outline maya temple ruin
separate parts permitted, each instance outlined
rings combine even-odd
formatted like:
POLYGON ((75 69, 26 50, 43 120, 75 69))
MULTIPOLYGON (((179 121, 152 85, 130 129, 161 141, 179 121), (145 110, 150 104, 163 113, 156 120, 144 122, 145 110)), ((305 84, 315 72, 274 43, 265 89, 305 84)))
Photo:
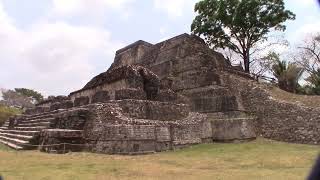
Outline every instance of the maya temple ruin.
POLYGON ((51 98, 37 104, 35 108, 27 110, 24 114, 9 118, 0 129, 0 142, 17 150, 39 149, 41 151, 52 153, 63 153, 71 151, 82 151, 112 154, 142 154, 172 150, 202 143, 246 141, 254 139, 259 136, 280 141, 311 144, 320 144, 320 110, 316 108, 310 108, 299 104, 277 100, 270 95, 268 85, 256 81, 238 67, 234 67, 220 54, 209 48, 202 39, 193 35, 183 34, 156 44, 152 44, 140 40, 117 51, 112 66, 106 71, 96 76, 83 87, 67 96, 59 96, 51 98))

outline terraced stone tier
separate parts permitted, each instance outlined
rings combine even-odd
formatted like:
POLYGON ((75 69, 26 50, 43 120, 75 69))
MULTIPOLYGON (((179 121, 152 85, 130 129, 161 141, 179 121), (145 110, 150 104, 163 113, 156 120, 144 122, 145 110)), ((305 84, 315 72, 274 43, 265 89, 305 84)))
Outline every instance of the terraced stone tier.
POLYGON ((152 101, 144 100, 121 100, 119 101, 115 101, 115 103, 118 103, 120 107, 121 107, 124 114, 129 117, 137 119, 149 119, 154 120, 169 121, 180 120, 188 116, 190 110, 188 105, 184 104, 178 104, 167 102, 152 101))
POLYGON ((20 150, 25 149, 36 149, 39 145, 39 139, 42 131, 50 128, 79 129, 83 129, 84 124, 86 120, 86 116, 88 111, 84 108, 73 108, 69 109, 61 109, 48 112, 40 113, 32 115, 28 114, 24 114, 16 117, 12 119, 7 120, 1 128, 0 126, 0 142, 14 149, 20 150))

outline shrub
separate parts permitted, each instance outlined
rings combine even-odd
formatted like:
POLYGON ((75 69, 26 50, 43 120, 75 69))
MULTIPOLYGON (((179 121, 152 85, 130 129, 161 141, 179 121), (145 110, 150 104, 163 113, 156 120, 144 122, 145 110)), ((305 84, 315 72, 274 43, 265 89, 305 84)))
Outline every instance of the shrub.
POLYGON ((8 107, 6 106, 0 105, 0 126, 2 126, 7 119, 11 116, 19 114, 21 114, 22 110, 15 108, 8 107))

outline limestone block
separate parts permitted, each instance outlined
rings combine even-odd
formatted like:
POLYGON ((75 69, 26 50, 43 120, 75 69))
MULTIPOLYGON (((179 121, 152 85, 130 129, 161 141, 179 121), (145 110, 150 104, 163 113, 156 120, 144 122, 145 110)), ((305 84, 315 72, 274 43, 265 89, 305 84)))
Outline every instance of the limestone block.
POLYGON ((50 153, 66 153, 71 151, 74 152, 81 151, 83 150, 85 146, 83 136, 83 131, 81 130, 56 129, 46 129, 41 132, 40 137, 40 141, 41 147, 40 145, 39 150, 50 153))
POLYGON ((226 141, 243 140, 254 139, 256 138, 255 127, 255 119, 253 118, 236 118, 232 119, 227 119, 213 120, 211 121, 212 125, 212 129, 213 133, 212 137, 214 141, 226 141))
POLYGON ((138 99, 143 100, 147 99, 146 94, 143 90, 139 89, 119 89, 121 90, 116 90, 115 93, 115 100, 130 99, 138 99))
POLYGON ((90 99, 88 98, 90 97, 84 96, 77 98, 74 100, 74 106, 77 107, 89 104, 90 99))
POLYGON ((110 98, 108 91, 99 91, 95 93, 92 97, 91 103, 104 102, 106 102, 111 99, 110 98))

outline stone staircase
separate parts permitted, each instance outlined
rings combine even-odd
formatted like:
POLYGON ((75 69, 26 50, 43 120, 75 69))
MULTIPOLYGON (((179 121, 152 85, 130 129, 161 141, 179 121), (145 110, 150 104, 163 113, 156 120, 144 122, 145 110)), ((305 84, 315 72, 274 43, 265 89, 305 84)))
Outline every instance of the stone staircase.
POLYGON ((57 113, 62 111, 53 111, 32 115, 24 115, 18 116, 11 120, 11 125, 8 119, 1 128, 0 126, 0 143, 4 144, 14 149, 19 150, 23 150, 36 149, 39 144, 39 137, 41 131, 50 127, 50 123, 56 118, 52 117, 57 113))

